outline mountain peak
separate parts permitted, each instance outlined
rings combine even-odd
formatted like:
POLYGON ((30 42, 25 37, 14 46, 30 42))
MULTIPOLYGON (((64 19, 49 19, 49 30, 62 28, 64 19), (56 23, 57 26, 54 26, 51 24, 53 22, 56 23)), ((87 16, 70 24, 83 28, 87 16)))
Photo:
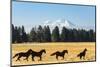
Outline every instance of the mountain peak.
POLYGON ((76 28, 76 25, 75 25, 68 20, 63 19, 59 19, 54 21, 48 20, 43 23, 43 26, 49 26, 51 30, 51 31, 57 26, 58 26, 60 31, 61 31, 63 27, 69 28, 73 29, 71 28, 76 28))

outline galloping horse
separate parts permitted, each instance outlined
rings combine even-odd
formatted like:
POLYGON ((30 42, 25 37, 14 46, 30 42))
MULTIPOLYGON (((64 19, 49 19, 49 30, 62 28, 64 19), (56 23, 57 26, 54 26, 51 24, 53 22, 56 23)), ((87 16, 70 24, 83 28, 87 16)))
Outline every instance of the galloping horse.
POLYGON ((81 60, 83 56, 83 59, 85 59, 85 57, 87 49, 85 48, 84 50, 77 55, 78 58, 79 56, 81 60))
POLYGON ((14 55, 13 58, 17 57, 18 56, 17 60, 15 61, 18 61, 19 59, 19 62, 21 57, 26 57, 27 62, 28 60, 28 58, 32 52, 32 49, 30 49, 26 52, 21 52, 14 55))
POLYGON ((42 54, 47 52, 44 50, 46 49, 41 49, 43 50, 38 51, 40 52, 32 51, 31 56, 32 54, 32 61, 34 61, 34 57, 37 56, 35 57, 40 57, 40 62, 42 59, 42 54))
POLYGON ((65 53, 69 54, 68 53, 68 50, 64 50, 61 52, 57 51, 52 54, 51 55, 51 56, 56 55, 56 59, 58 60, 58 56, 59 56, 63 57, 64 60, 64 57, 65 53))

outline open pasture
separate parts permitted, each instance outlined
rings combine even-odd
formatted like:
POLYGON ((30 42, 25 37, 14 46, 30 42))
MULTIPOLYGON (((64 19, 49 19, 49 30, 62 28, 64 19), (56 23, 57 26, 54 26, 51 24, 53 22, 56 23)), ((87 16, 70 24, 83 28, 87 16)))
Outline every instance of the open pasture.
POLYGON ((73 62, 86 61, 93 61, 97 60, 95 58, 95 42, 53 42, 55 43, 51 42, 53 43, 26 43, 12 44, 12 56, 13 56, 17 53, 21 52, 25 52, 29 49, 31 49, 35 51, 41 51, 39 50, 44 49, 46 50, 46 54, 43 54, 42 57, 42 61, 38 61, 39 59, 39 57, 35 57, 34 59, 36 60, 34 61, 33 62, 31 56, 29 56, 29 61, 25 60, 22 60, 25 58, 23 57, 22 56, 20 61, 16 61, 17 57, 12 59, 12 65, 25 65, 29 64, 27 65, 32 64, 39 64, 54 63, 58 63, 67 62, 65 63, 69 62, 73 62), (54 54, 54 56, 50 56, 51 54, 57 51, 61 51, 60 52, 64 50, 68 50, 68 55, 66 52, 64 60, 62 60, 62 57, 58 57, 58 61, 56 58, 54 54), (80 60, 80 58, 76 56, 81 52, 86 48, 87 48, 87 50, 85 60, 83 59, 80 60))

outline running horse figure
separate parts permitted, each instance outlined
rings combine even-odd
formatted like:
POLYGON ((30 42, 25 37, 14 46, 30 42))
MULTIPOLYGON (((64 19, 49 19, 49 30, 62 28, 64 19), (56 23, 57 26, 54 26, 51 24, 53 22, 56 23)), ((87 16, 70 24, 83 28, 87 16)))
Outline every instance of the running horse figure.
POLYGON ((83 59, 85 59, 87 49, 85 48, 84 50, 77 55, 78 58, 79 56, 81 60, 83 56, 83 59))
POLYGON ((64 60, 64 56, 66 52, 68 55, 68 50, 64 50, 61 52, 57 51, 51 54, 51 56, 56 55, 56 59, 58 60, 58 56, 63 57, 64 60))
POLYGON ((25 58, 28 62, 28 58, 32 52, 32 49, 30 49, 26 52, 21 52, 14 55, 13 58, 17 57, 18 56, 17 60, 15 61, 18 61, 19 59, 19 62, 21 57, 27 57, 25 58))
POLYGON ((42 54, 47 52, 46 51, 45 49, 41 49, 43 50, 38 51, 40 52, 32 51, 31 56, 32 54, 32 61, 34 61, 34 57, 39 57, 40 58, 39 61, 43 60, 42 59, 42 54))

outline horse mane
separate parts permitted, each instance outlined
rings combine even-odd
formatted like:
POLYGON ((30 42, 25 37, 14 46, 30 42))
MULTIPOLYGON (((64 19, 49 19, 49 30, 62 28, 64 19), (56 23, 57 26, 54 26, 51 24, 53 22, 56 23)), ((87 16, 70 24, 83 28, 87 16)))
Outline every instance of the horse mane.
POLYGON ((40 50, 40 52, 43 51, 45 51, 45 49, 41 49, 43 50, 40 50))
POLYGON ((87 51, 86 47, 83 52, 86 52, 87 51))
POLYGON ((68 53, 68 50, 63 50, 63 53, 68 53))
POLYGON ((26 51, 28 52, 27 53, 34 50, 30 49, 26 51))
POLYGON ((42 49, 42 51, 41 49, 39 53, 46 52, 45 49, 42 49))

